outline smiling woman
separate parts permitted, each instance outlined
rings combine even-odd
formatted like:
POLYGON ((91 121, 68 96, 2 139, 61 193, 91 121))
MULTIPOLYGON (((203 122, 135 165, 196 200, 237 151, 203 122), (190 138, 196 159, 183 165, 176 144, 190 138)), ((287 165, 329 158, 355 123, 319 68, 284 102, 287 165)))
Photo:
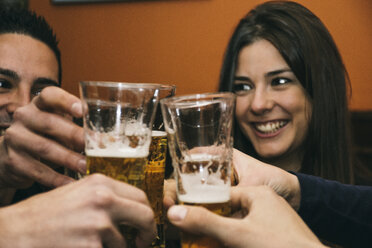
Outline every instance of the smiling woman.
POLYGON ((314 14, 301 5, 293 2, 268 2, 258 6, 247 14, 239 23, 228 45, 220 77, 220 91, 232 91, 238 95, 235 116, 235 147, 261 160, 291 171, 298 171, 346 183, 353 183, 353 176, 351 164, 350 141, 348 126, 347 91, 348 76, 340 55, 332 38, 325 26, 314 14))
POLYGON ((311 105, 310 100, 299 81, 278 51, 269 41, 263 39, 241 49, 238 59, 238 64, 235 75, 234 91, 238 94, 237 101, 236 116, 239 126, 245 136, 249 138, 260 157, 266 161, 274 163, 278 166, 285 169, 295 171, 299 170, 303 154, 302 147, 308 129, 309 119, 311 115, 311 105), (282 157, 286 158, 284 161, 282 157))

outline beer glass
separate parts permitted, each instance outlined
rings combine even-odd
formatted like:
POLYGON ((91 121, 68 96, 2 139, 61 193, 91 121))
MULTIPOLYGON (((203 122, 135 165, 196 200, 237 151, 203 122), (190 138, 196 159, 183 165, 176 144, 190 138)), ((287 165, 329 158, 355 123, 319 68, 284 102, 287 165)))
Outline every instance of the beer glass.
MULTIPOLYGON (((232 132, 233 113, 235 102, 235 96, 231 93, 208 93, 206 94, 201 94, 167 98, 160 101, 172 159, 176 180, 178 201, 182 204, 203 206, 213 212, 225 216, 230 214, 230 180, 233 141, 231 132, 232 132)), ((200 247, 222 247, 218 242, 209 238, 182 233, 181 240, 183 248, 200 247)))
MULTIPOLYGON (((163 192, 165 169, 167 154, 167 136, 164 128, 163 119, 160 108, 158 104, 154 123, 152 129, 152 138, 150 146, 150 151, 145 171, 145 192, 154 211, 158 234, 151 247, 155 248, 165 248, 164 220, 163 203, 163 192)), ((159 90, 159 100, 174 95, 176 87, 173 85, 160 85, 159 90)))
MULTIPOLYGON (((151 131, 156 109, 158 102, 159 85, 149 84, 142 84, 111 82, 80 82, 80 93, 83 104, 83 122, 85 137, 85 151, 87 162, 87 175, 94 173, 101 173, 116 179, 130 184, 144 190, 145 171, 151 140, 151 131)), ((135 243, 136 229, 121 225, 119 226, 127 241, 128 247, 135 247, 135 243)))

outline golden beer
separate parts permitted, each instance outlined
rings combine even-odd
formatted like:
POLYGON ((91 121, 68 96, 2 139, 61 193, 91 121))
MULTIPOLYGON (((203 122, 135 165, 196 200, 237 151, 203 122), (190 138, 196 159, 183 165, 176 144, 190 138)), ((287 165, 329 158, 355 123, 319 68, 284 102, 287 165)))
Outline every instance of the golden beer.
POLYGON ((101 157, 91 156, 87 155, 87 175, 95 173, 101 173, 108 176, 118 180, 135 186, 143 190, 143 185, 145 176, 144 172, 146 163, 147 161, 147 157, 122 158, 118 157, 101 157))
MULTIPOLYGON (((190 157, 185 159, 180 167, 181 170, 178 179, 178 198, 182 205, 201 206, 221 216, 228 216, 231 214, 230 195, 230 163, 220 159, 218 156, 206 154, 192 154, 190 157)), ((182 232, 181 235, 181 240, 182 248, 218 248, 223 246, 216 241, 209 237, 193 235, 193 234, 182 232)))
MULTIPOLYGON (((87 152, 87 175, 95 173, 100 173, 108 176, 118 180, 135 186, 143 190, 144 188, 145 171, 145 167, 147 162, 147 153, 145 157, 138 153, 138 157, 118 157, 121 156, 126 156, 124 151, 122 155, 117 151, 113 151, 105 150, 108 152, 98 152, 99 156, 92 156, 92 154, 97 154, 93 151, 87 152), (112 156, 117 155, 119 156, 112 156)), ((137 230, 131 226, 120 225, 119 227, 120 231, 124 234, 127 243, 127 247, 136 247, 135 243, 135 239, 137 235, 137 230)))
POLYGON ((157 238, 153 242, 151 247, 158 247, 165 248, 164 224, 163 201, 163 191, 165 170, 165 166, 167 146, 167 139, 165 131, 152 131, 152 140, 150 146, 150 151, 145 171, 145 191, 155 215, 155 220, 157 224, 157 228, 158 234, 157 238))
MULTIPOLYGON (((199 236, 185 232, 181 232, 181 247, 184 248, 214 248, 225 247, 217 241, 209 237, 203 236, 199 236)), ((231 206, 230 202, 214 203, 193 203, 184 202, 180 203, 183 204, 193 206, 200 206, 208 209, 216 214, 227 217, 231 214, 231 206)))

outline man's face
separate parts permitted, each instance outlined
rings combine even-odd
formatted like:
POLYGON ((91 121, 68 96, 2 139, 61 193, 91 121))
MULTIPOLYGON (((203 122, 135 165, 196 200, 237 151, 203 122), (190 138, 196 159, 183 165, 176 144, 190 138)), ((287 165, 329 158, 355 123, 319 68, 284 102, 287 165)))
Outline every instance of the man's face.
POLYGON ((29 36, 20 34, 8 33, 4 34, 0 34, 0 136, 12 121, 12 115, 17 108, 26 104, 45 87, 53 85, 58 85, 58 62, 52 50, 44 43, 29 36))

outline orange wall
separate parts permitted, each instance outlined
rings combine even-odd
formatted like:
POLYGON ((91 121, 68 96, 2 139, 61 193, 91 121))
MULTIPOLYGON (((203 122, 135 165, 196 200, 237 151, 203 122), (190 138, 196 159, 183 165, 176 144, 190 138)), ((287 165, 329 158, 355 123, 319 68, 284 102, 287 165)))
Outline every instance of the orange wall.
MULTIPOLYGON (((55 30, 60 41, 63 65, 63 88, 78 95, 78 82, 82 80, 103 80, 137 82, 172 83, 178 85, 177 94, 198 93, 216 90, 223 54, 229 38, 239 19, 262 0, 170 0, 106 3, 53 5, 50 0, 29 0, 31 9, 44 16, 55 30)), ((321 18, 334 37, 343 57, 351 78, 353 90, 351 108, 357 110, 372 110, 372 54, 371 50, 372 38, 372 0, 297 0, 321 18)))

